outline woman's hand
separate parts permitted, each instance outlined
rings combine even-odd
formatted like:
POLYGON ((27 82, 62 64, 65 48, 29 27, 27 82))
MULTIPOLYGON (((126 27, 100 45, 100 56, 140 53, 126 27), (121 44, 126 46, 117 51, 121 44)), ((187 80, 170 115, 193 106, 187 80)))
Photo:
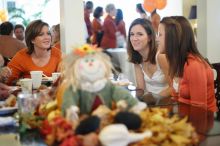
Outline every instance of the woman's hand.
POLYGON ((1 68, 4 64, 4 59, 2 55, 0 53, 0 66, 1 68))
POLYGON ((0 83, 0 98, 5 98, 9 96, 9 93, 10 87, 2 83, 0 83))
POLYGON ((0 82, 5 82, 11 75, 11 69, 8 67, 3 67, 0 71, 0 82))

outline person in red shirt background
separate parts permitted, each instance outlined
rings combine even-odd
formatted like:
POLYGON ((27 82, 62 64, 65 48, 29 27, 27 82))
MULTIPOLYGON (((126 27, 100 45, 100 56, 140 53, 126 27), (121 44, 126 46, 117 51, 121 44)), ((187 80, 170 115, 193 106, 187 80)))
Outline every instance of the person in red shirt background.
POLYGON ((84 12, 84 19, 86 24, 88 35, 87 42, 90 42, 90 37, 91 37, 93 32, 91 20, 90 22, 90 15, 93 11, 93 2, 91 1, 87 1, 85 5, 84 12))
POLYGON ((114 4, 108 4, 105 9, 108 15, 106 17, 104 21, 103 27, 104 33, 101 43, 101 47, 104 49, 112 48, 116 48, 117 47, 116 44, 116 35, 117 29, 114 18, 112 17, 115 17, 116 13, 117 12, 115 7, 114 4))
POLYGON ((100 47, 101 42, 103 35, 103 31, 101 18, 103 15, 103 8, 101 7, 96 7, 93 14, 94 18, 92 22, 93 31, 92 40, 92 44, 97 44, 98 47, 100 47))

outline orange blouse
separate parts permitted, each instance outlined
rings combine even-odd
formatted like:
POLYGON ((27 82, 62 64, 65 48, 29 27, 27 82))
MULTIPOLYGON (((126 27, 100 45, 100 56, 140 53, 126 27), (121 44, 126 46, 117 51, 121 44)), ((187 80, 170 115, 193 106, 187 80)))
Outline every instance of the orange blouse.
POLYGON ((57 42, 52 46, 54 47, 60 50, 61 50, 61 45, 59 40, 58 42, 57 42))
POLYGON ((96 36, 97 38, 97 33, 103 31, 102 29, 102 25, 100 21, 96 18, 94 18, 92 22, 93 33, 92 38, 92 44, 97 44, 98 42, 97 43, 97 39, 96 36))
POLYGON ((16 53, 16 54, 13 58, 8 64, 8 66, 11 70, 12 71, 12 75, 9 77, 8 84, 9 84, 13 83, 11 82, 20 78, 30 78, 30 71, 36 70, 40 70, 43 71, 44 74, 48 76, 51 76, 52 73, 57 71, 59 63, 60 63, 61 59, 61 52, 60 50, 56 48, 52 48, 51 51, 51 55, 50 59, 48 63, 42 67, 37 66, 32 60, 31 56, 28 54, 27 53, 27 49, 23 49, 16 53))
POLYGON ((180 81, 179 84, 179 88, 178 101, 188 104, 192 104, 193 105, 202 107, 211 111, 217 111, 216 100, 214 90, 214 76, 213 72, 211 68, 208 64, 203 62, 198 58, 190 54, 188 57, 187 61, 184 66, 184 70, 183 77, 180 81))

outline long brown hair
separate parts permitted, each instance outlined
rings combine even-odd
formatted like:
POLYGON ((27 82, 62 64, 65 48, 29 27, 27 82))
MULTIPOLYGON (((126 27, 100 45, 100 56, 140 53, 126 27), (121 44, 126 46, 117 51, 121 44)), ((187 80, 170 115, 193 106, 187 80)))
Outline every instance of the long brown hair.
POLYGON ((144 61, 150 61, 151 64, 156 64, 156 60, 155 58, 157 51, 155 37, 155 33, 152 26, 151 22, 149 20, 145 19, 137 18, 139 19, 136 19, 131 23, 128 34, 127 48, 128 58, 129 61, 135 64, 141 64, 143 61, 143 59, 140 53, 135 50, 134 49, 131 43, 130 38, 130 32, 133 26, 134 27, 136 25, 141 25, 145 30, 147 34, 151 39, 149 43, 149 52, 146 60, 144 61))
MULTIPOLYGON (((207 59, 204 58, 199 51, 196 44, 193 30, 191 25, 189 21, 183 16, 173 16, 172 18, 176 20, 180 25, 182 29, 181 44, 181 53, 184 58, 183 59, 184 64, 186 61, 187 63, 187 57, 189 54, 193 54, 191 55, 195 56, 201 60, 205 65, 210 64, 207 59)), ((179 75, 179 77, 182 77, 183 75, 183 71, 182 74, 179 75)), ((184 68, 184 65, 180 67, 183 68, 184 68)))
POLYGON ((196 44, 193 30, 189 21, 183 16, 175 16, 171 17, 173 18, 180 24, 183 31, 182 32, 181 42, 181 46, 185 52, 182 52, 186 54, 190 53, 198 57, 202 60, 206 60, 204 58, 199 51, 196 44))
POLYGON ((159 22, 165 26, 165 49, 166 57, 168 61, 170 67, 169 68, 169 76, 172 78, 182 76, 183 72, 183 68, 185 63, 185 57, 182 53, 181 46, 181 40, 182 30, 180 24, 170 17, 165 17, 159 22))

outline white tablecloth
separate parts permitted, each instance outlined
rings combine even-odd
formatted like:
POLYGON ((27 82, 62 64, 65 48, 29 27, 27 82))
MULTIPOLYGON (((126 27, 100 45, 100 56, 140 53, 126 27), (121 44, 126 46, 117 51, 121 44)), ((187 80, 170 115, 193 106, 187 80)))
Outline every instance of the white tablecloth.
POLYGON ((108 52, 110 53, 112 57, 112 61, 116 64, 121 68, 122 72, 129 80, 130 81, 134 83, 135 83, 135 78, 134 67, 132 63, 128 62, 128 58, 127 51, 125 48, 116 48, 114 49, 107 49, 107 53, 108 52))

